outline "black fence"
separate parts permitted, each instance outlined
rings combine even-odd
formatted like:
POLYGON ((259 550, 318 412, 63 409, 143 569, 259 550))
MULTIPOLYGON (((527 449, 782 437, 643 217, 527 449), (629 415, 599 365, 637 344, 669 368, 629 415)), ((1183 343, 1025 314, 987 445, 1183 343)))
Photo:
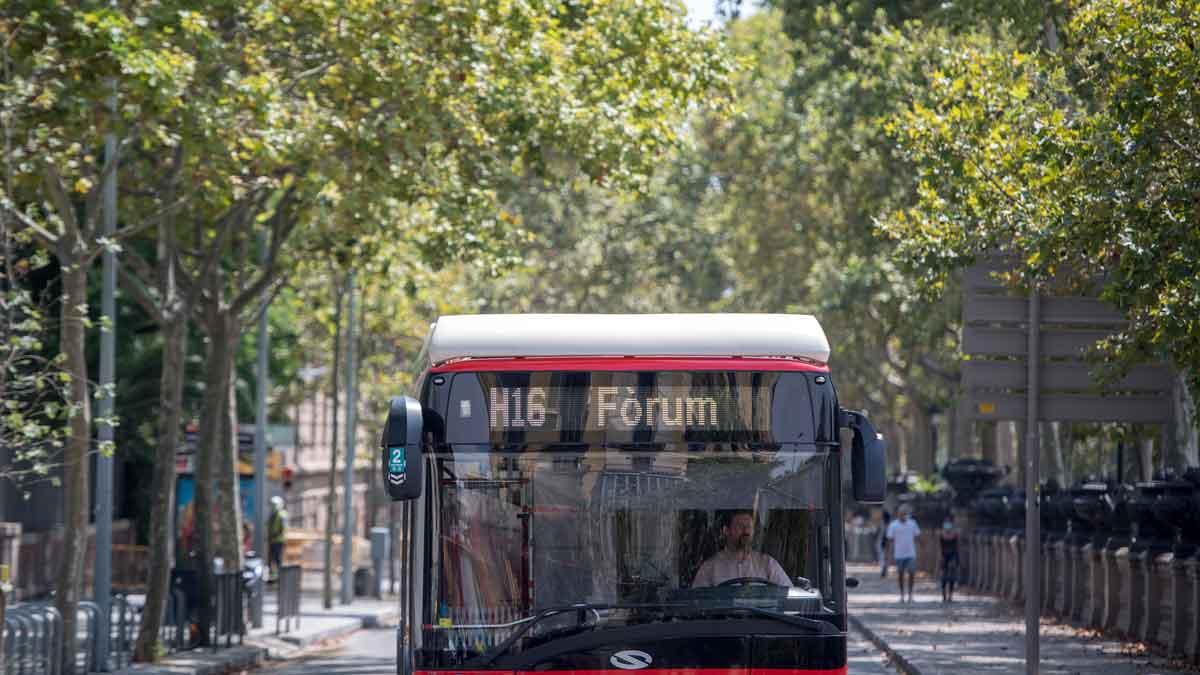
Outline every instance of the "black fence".
POLYGON ((292 621, 294 620, 296 629, 300 627, 300 597, 302 569, 300 565, 289 565, 280 567, 278 579, 278 593, 276 623, 276 634, 281 633, 281 623, 285 631, 293 631, 292 621))

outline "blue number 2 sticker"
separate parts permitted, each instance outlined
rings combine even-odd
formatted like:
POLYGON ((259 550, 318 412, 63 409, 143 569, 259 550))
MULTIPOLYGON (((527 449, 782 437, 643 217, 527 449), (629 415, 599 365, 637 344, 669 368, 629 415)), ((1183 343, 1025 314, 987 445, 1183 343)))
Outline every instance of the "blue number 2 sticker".
POLYGON ((406 467, 405 448, 402 446, 394 446, 389 448, 389 455, 388 472, 391 474, 400 474, 402 475, 406 473, 406 467))

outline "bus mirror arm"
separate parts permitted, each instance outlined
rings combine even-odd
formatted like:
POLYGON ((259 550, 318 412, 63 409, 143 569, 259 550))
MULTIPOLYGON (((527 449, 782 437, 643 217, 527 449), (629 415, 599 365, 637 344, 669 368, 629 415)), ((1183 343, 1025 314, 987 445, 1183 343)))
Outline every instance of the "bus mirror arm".
POLYGON ((864 413, 842 409, 841 414, 842 426, 853 430, 853 439, 851 449, 851 467, 853 494, 855 500, 861 503, 872 504, 882 504, 886 495, 886 441, 876 430, 864 413))
POLYGON ((382 436, 382 450, 381 457, 384 486, 392 501, 414 500, 422 495, 422 452, 423 418, 421 405, 412 397, 393 397, 390 404, 388 416, 382 436))

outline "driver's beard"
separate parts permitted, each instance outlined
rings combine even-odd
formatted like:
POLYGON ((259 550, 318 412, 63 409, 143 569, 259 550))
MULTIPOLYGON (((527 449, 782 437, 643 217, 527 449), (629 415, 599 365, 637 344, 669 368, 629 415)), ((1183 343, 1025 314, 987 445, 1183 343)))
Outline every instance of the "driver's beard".
POLYGON ((733 539, 733 550, 744 553, 750 550, 751 535, 739 535, 733 539))

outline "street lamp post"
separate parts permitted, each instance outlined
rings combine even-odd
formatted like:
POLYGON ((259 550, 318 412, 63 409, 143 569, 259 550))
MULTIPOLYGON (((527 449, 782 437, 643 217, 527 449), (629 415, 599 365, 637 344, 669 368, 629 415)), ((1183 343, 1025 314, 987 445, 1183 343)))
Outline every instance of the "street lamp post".
POLYGON ((355 521, 353 498, 356 427, 357 382, 356 343, 356 275, 351 271, 348 276, 349 295, 346 379, 347 397, 346 408, 344 488, 341 603, 350 604, 353 598, 353 570, 352 549, 355 521))
MULTIPOLYGON (((269 564, 268 543, 266 530, 268 520, 267 516, 266 461, 267 392, 269 384, 267 303, 264 303, 258 322, 256 376, 256 406, 254 448, 254 463, 255 483, 254 502, 255 506, 254 547, 257 555, 269 564)), ((256 629, 263 626, 263 579, 252 600, 252 624, 256 629)), ((260 260, 265 263, 268 254, 265 237, 259 234, 260 260)))
MULTIPOLYGON (((113 457, 111 453, 100 452, 96 463, 95 550, 93 591, 98 608, 96 625, 97 633, 94 650, 96 666, 101 673, 109 670, 109 643, 111 608, 113 494, 113 457)), ((117 263, 114 251, 110 245, 102 254, 102 286, 101 309, 106 324, 101 332, 99 375, 100 396, 97 405, 98 419, 97 440, 102 446, 109 447, 115 438, 111 419, 114 411, 115 331, 116 327, 115 292, 117 263)), ((101 194, 102 232, 107 239, 113 237, 116 229, 117 187, 117 172, 114 164, 107 172, 101 194)), ((117 140, 114 132, 110 131, 105 137, 105 166, 117 162, 117 140)), ((110 104, 115 113, 117 103, 114 84, 114 91, 110 104)))

